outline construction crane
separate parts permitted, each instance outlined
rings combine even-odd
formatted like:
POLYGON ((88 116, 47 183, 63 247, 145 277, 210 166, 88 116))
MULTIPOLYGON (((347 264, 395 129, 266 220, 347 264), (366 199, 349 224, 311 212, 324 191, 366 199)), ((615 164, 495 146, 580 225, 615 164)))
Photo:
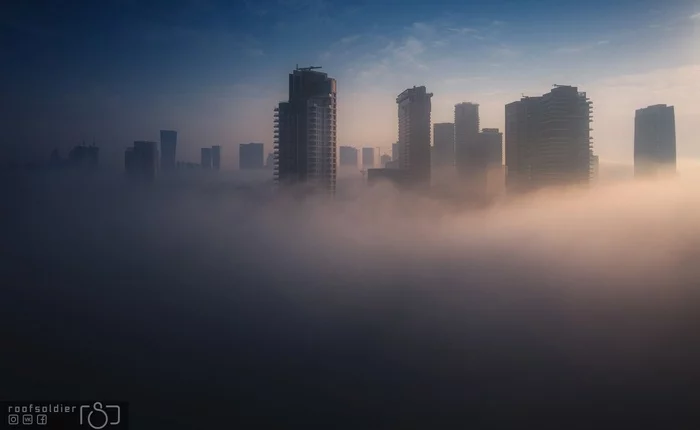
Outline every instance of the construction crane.
POLYGON ((304 67, 300 68, 298 64, 296 66, 296 70, 301 71, 310 71, 316 69, 320 69, 323 67, 319 66, 312 66, 304 67))

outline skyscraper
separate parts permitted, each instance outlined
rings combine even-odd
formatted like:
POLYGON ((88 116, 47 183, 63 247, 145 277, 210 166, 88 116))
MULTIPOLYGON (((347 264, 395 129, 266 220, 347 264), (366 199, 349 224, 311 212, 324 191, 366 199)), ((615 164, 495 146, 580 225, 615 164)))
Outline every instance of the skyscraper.
POLYGON ((358 149, 350 146, 339 146, 339 162, 340 166, 344 166, 358 168, 358 149))
POLYGON ((503 163, 503 136, 498 128, 484 128, 479 135, 479 144, 482 145, 484 149, 486 166, 490 167, 495 166, 501 166, 503 163))
POLYGON ((221 147, 218 145, 216 145, 211 147, 212 155, 212 165, 214 169, 215 170, 220 170, 221 160, 221 147))
POLYGON ((336 81, 324 73, 316 71, 317 67, 296 68, 289 76, 289 101, 281 102, 275 110, 275 154, 276 160, 275 179, 280 186, 302 184, 311 189, 318 190, 333 195, 335 192, 337 169, 336 102, 336 81))
POLYGON ((376 148, 370 147, 363 147, 362 150, 362 165, 364 169, 374 168, 377 160, 375 156, 376 148))
POLYGON ((207 147, 203 148, 201 148, 201 160, 200 164, 203 169, 211 169, 212 165, 212 152, 211 148, 207 147))
POLYGON ((145 141, 135 141, 133 147, 128 148, 125 152, 125 170, 128 175, 133 178, 148 181, 153 181, 157 176, 160 160, 157 142, 145 141))
POLYGON ((176 165, 177 132, 170 130, 160 130, 160 141, 161 157, 160 162, 161 170, 166 171, 170 171, 175 169, 176 165))
POLYGON ((635 116, 634 163, 635 177, 654 175, 662 171, 675 172, 677 159, 676 150, 675 117, 674 107, 663 104, 659 104, 636 110, 635 116))
POLYGON ((506 106, 506 160, 508 175, 508 187, 513 190, 539 188, 554 185, 581 185, 590 183, 591 151, 590 123, 591 119, 591 103, 585 92, 579 92, 577 87, 556 85, 550 92, 540 97, 527 97, 506 106))
POLYGON ((455 130, 454 123, 437 123, 433 125, 434 132, 433 136, 434 144, 434 165, 440 167, 449 167, 455 165, 455 130))
POLYGON ((479 165, 478 156, 478 148, 480 124, 479 115, 479 105, 475 103, 464 102, 455 105, 454 110, 454 133, 455 155, 457 172, 463 177, 467 177, 473 169, 474 165, 479 165))
POLYGON ((399 147, 398 142, 392 144, 392 161, 398 161, 399 155, 399 147))
POLYGON ((243 170, 254 169, 262 169, 264 166, 264 144, 262 143, 239 144, 239 169, 243 170))
POLYGON ((404 170, 404 177, 413 186, 429 187, 431 179, 431 135, 431 99, 434 94, 426 92, 426 86, 414 87, 404 91, 397 96, 396 102, 398 106, 398 131, 399 169, 404 170))

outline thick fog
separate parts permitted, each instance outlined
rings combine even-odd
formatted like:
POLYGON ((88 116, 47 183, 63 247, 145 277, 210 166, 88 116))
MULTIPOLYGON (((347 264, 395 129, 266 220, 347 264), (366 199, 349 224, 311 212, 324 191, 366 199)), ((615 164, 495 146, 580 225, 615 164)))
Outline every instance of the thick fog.
POLYGON ((340 180, 338 199, 298 201, 275 196, 268 182, 191 176, 141 187, 110 176, 87 178, 58 172, 5 177, 0 304, 2 339, 0 396, 7 398, 50 399, 116 398, 131 401, 131 428, 197 428, 246 422, 246 428, 535 428, 546 420, 568 428, 599 428, 617 422, 624 428, 676 428, 696 401, 699 378, 700 194, 693 174, 651 182, 619 181, 583 191, 548 191, 513 200, 497 200, 487 209, 471 209, 425 197, 401 195, 387 185, 367 188, 352 178, 340 180))

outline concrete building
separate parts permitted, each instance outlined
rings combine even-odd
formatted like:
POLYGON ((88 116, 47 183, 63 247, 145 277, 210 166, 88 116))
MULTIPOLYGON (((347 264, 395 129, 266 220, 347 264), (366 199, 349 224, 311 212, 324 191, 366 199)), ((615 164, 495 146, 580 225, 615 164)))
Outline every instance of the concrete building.
POLYGON ((68 167, 81 170, 97 170, 99 163, 99 148, 94 143, 91 145, 78 145, 71 149, 68 156, 68 167))
POLYGON ((399 147, 398 142, 392 144, 392 161, 398 161, 399 155, 399 147))
POLYGON ((634 158, 634 165, 635 177, 653 176, 659 173, 675 173, 677 161, 676 146, 675 117, 674 107, 663 104, 659 104, 636 110, 635 117, 634 158))
POLYGON ((479 135, 480 139, 480 145, 484 147, 486 165, 490 167, 503 165, 503 135, 498 128, 484 128, 479 135))
POLYGON ((591 182, 594 182, 598 180, 599 174, 599 156, 595 154, 594 153, 592 149, 590 151, 591 162, 590 167, 590 178, 591 182))
POLYGON ((591 120, 591 103, 584 92, 579 92, 577 87, 556 85, 550 92, 540 97, 525 97, 520 101, 511 103, 506 106, 506 162, 508 179, 507 184, 510 191, 521 191, 551 186, 574 185, 585 185, 590 182, 591 150, 590 124, 591 120))
POLYGON ((274 153, 269 153, 266 160, 266 164, 265 165, 266 169, 274 169, 275 165, 274 158, 274 153))
POLYGON ((397 96, 396 102, 398 106, 398 134, 399 170, 406 170, 405 179, 410 182, 412 186, 429 187, 431 183, 431 101, 433 94, 428 93, 425 86, 414 87, 404 91, 397 96))
POLYGON ((212 152, 211 148, 207 147, 205 148, 201 148, 201 152, 200 165, 203 169, 211 169, 212 167, 212 152))
POLYGON ((465 102, 454 105, 454 129, 455 161, 456 169, 460 176, 468 181, 470 175, 473 171, 475 166, 480 166, 478 150, 480 124, 479 113, 479 105, 475 103, 465 102))
POLYGON ((368 169, 376 167, 376 155, 377 149, 372 147, 362 147, 362 163, 363 169, 368 169))
POLYGON ((303 185, 305 189, 335 195, 337 172, 336 99, 336 81, 324 73, 314 70, 316 67, 296 68, 289 76, 289 101, 281 102, 275 110, 275 123, 274 142, 276 164, 275 171, 275 180, 279 186, 303 185))
POLYGON ((160 161, 160 156, 157 142, 147 141, 135 141, 133 147, 128 148, 125 152, 125 171, 127 175, 135 179, 149 181, 155 180, 158 174, 160 161))
POLYGON ((175 169, 176 165, 177 132, 172 130, 160 130, 160 150, 161 154, 160 165, 162 171, 171 171, 175 169))
POLYGON ((213 146, 212 146, 211 150, 212 158, 212 165, 213 169, 219 171, 221 166, 221 146, 217 145, 213 146))
POLYGON ((340 166, 358 168, 359 156, 359 152, 357 148, 349 146, 339 146, 339 162, 340 166))
POLYGON ((262 143, 239 144, 239 170, 262 169, 264 166, 264 144, 262 143))
POLYGON ((433 125, 433 143, 434 150, 433 165, 437 167, 451 167, 455 166, 455 130, 454 123, 437 123, 433 125))

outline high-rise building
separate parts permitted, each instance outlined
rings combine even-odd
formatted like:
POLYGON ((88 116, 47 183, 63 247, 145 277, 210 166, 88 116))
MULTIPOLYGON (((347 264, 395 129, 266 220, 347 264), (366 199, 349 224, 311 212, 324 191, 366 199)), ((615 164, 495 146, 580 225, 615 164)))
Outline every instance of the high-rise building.
POLYGON ((265 165, 266 169, 274 169, 275 165, 274 160, 274 152, 273 154, 272 152, 268 154, 265 165))
POLYGON ((262 169, 264 166, 264 144, 262 143, 239 144, 239 169, 243 170, 254 169, 262 169))
POLYGON ((398 107, 398 131, 399 169, 406 170, 404 176, 411 186, 430 187, 431 177, 431 103, 432 93, 428 93, 425 86, 414 87, 404 91, 398 95, 396 100, 398 107))
POLYGON ((592 149, 590 151, 591 164, 590 165, 590 177, 591 181, 595 181, 598 179, 599 175, 599 156, 595 154, 594 153, 592 149))
POLYGON ((221 147, 218 145, 214 145, 216 146, 212 146, 211 150, 212 158, 212 165, 215 171, 216 170, 220 170, 221 162, 221 147))
POLYGON ((340 166, 344 166, 358 168, 358 149, 350 146, 339 146, 339 162, 340 166))
POLYGON ((486 165, 489 167, 496 166, 501 166, 503 163, 503 136, 498 128, 484 128, 479 135, 480 139, 480 143, 484 148, 486 165))
POLYGON ((473 171, 475 166, 480 168, 481 164, 479 160, 479 132, 480 128, 479 109, 479 105, 475 103, 464 102, 455 105, 454 110, 454 128, 455 162, 458 174, 463 177, 468 177, 473 171))
POLYGON ((386 168, 388 164, 392 161, 391 156, 387 154, 383 154, 380 158, 380 163, 382 168, 386 168))
POLYGON ((635 176, 640 177, 657 174, 662 171, 675 172, 677 160, 676 147, 675 118, 674 107, 663 104, 659 104, 636 110, 635 117, 634 158, 634 166, 635 176))
POLYGON ((506 106, 506 160, 509 190, 535 189, 555 185, 580 185, 590 183, 590 160, 591 139, 590 135, 591 103, 584 92, 579 92, 576 87, 556 85, 550 92, 540 97, 527 97, 506 106))
POLYGON ((175 169, 176 165, 177 132, 172 130, 160 130, 160 147, 161 157, 160 162, 161 170, 168 171, 175 169))
POLYGON ((157 142, 147 141, 135 141, 133 147, 128 148, 125 152, 125 171, 131 177, 142 180, 151 181, 156 179, 159 169, 160 159, 157 142))
POLYGON ((75 146, 69 153, 68 158, 68 165, 71 167, 83 170, 93 170, 97 169, 99 162, 99 148, 93 144, 88 146, 84 144, 75 146))
POLYGON ((276 160, 275 179, 280 186, 302 184, 311 189, 320 190, 331 195, 335 194, 337 171, 336 102, 336 81, 324 73, 314 70, 316 67, 296 68, 289 76, 289 99, 285 102, 281 102, 275 110, 275 154, 276 160))
POLYGON ((375 158, 376 148, 370 147, 363 147, 362 150, 362 165, 364 169, 374 168, 376 160, 375 158))
POLYGON ((433 152, 434 158, 433 162, 436 167, 450 167, 455 165, 455 130, 454 123, 437 123, 433 125, 433 143, 434 150, 433 152))
POLYGON ((392 144, 392 161, 398 161, 399 155, 399 146, 398 142, 392 144))
POLYGON ((201 159, 200 164, 203 169, 211 169, 212 167, 212 152, 211 148, 207 147, 203 148, 201 148, 201 159))

